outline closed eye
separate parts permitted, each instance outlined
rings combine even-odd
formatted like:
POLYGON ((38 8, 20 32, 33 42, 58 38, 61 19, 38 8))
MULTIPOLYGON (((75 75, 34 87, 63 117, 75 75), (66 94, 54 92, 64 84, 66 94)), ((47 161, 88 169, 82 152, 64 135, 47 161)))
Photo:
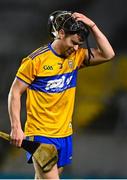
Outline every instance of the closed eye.
POLYGON ((77 42, 72 40, 72 44, 75 45, 81 46, 83 43, 84 42, 77 42))

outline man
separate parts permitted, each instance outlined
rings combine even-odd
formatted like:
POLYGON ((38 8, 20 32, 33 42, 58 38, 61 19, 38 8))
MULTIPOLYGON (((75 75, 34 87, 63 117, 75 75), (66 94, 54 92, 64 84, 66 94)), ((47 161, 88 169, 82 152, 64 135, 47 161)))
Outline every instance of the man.
POLYGON ((18 147, 20 147, 23 139, 27 136, 27 139, 43 143, 55 145, 58 153, 58 159, 57 164, 55 164, 49 172, 44 172, 37 161, 29 153, 28 160, 29 162, 33 160, 35 170, 36 178, 53 179, 59 179, 59 175, 62 171, 63 167, 71 162, 72 156, 72 118, 76 85, 77 73, 80 68, 100 64, 111 60, 114 56, 114 52, 108 40, 93 21, 84 15, 76 12, 74 13, 66 11, 54 11, 49 17, 49 30, 50 34, 53 38, 53 41, 46 46, 38 49, 28 56, 24 58, 20 67, 19 68, 9 93, 8 104, 9 113, 11 124, 11 142, 18 147), (27 89, 27 99, 26 103, 27 113, 27 117, 25 127, 25 135, 21 127, 20 117, 21 101, 21 96, 27 89), (91 32, 97 44, 97 48, 89 48, 88 39, 89 32, 91 32), (86 42, 87 48, 82 48, 83 42, 86 42))

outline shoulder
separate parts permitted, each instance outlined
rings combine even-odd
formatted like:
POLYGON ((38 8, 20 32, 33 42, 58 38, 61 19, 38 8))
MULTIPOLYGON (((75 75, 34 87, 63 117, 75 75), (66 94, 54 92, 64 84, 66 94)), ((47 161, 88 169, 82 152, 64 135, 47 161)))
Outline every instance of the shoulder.
POLYGON ((76 59, 80 59, 83 60, 87 59, 88 53, 88 49, 84 48, 80 48, 76 51, 76 55, 75 53, 76 57, 76 59))
POLYGON ((44 46, 39 48, 34 51, 22 59, 21 64, 23 66, 31 66, 35 65, 36 66, 37 64, 37 67, 40 63, 41 62, 40 59, 43 59, 39 57, 42 56, 44 53, 45 55, 45 52, 49 51, 48 45, 46 45, 44 46))
POLYGON ((48 46, 49 45, 44 45, 46 46, 43 46, 37 49, 30 54, 29 53, 28 57, 33 60, 34 59, 38 56, 39 56, 50 50, 48 46))
POLYGON ((76 52, 76 54, 86 54, 88 50, 89 49, 83 48, 79 48, 76 52))

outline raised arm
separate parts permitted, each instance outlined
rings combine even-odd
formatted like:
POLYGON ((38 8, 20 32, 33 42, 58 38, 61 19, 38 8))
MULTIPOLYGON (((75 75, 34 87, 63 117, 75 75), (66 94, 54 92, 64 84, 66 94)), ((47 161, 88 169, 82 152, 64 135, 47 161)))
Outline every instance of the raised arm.
POLYGON ((21 146, 22 141, 25 137, 25 136, 22 130, 21 125, 20 117, 21 101, 21 96, 28 86, 27 84, 16 78, 15 79, 11 87, 8 98, 8 109, 11 125, 11 135, 10 133, 11 139, 11 143, 19 147, 21 146))
POLYGON ((74 18, 78 21, 81 21, 88 25, 95 39, 97 46, 97 48, 92 48, 91 50, 94 56, 95 57, 91 57, 90 61, 90 65, 95 65, 100 64, 106 62, 110 60, 114 57, 115 54, 113 49, 111 45, 105 35, 104 35, 93 21, 84 15, 80 13, 75 13, 73 14, 74 18))

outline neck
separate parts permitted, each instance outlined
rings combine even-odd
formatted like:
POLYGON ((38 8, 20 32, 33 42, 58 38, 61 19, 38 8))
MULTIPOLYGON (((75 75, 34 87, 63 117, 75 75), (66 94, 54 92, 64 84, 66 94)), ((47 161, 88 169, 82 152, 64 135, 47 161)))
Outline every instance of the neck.
POLYGON ((52 44, 51 43, 52 48, 56 51, 57 54, 62 55, 64 51, 64 49, 60 39, 55 39, 57 40, 54 40, 52 44))

